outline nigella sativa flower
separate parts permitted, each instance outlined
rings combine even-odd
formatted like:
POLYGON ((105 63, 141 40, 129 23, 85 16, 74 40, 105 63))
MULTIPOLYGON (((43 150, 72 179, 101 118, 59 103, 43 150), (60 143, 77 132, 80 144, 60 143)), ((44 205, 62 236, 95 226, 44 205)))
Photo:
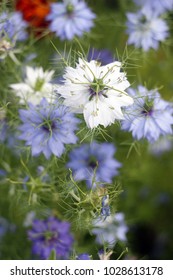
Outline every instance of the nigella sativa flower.
POLYGON ((160 136, 163 135, 172 134, 173 115, 172 116, 173 110, 173 104, 162 99, 159 93, 155 90, 147 90, 144 86, 139 85, 137 90, 131 88, 128 92, 133 97, 135 101, 133 105, 127 109, 125 109, 125 120, 122 121, 122 129, 124 130, 131 131, 134 138, 138 140, 145 138, 151 143, 159 139, 160 136))
POLYGON ((28 236, 29 240, 31 240, 33 244, 32 247, 32 252, 37 255, 43 259, 48 259, 53 249, 56 253, 57 260, 58 259, 68 259, 69 254, 72 248, 73 240, 73 238, 70 232, 70 225, 67 221, 62 221, 52 216, 50 217, 49 217, 45 220, 41 220, 35 219, 32 224, 32 228, 28 231, 28 236))
POLYGON ((169 30, 168 26, 164 20, 160 18, 156 12, 154 10, 150 9, 145 9, 141 10, 136 13, 127 13, 127 33, 129 36, 127 43, 130 44, 134 44, 134 46, 138 48, 142 48, 144 51, 148 51, 150 48, 157 49, 158 49, 159 45, 159 42, 163 42, 168 36, 169 34, 168 30, 169 30))
POLYGON ((130 85, 126 78, 126 74, 121 71, 122 63, 118 61, 113 62, 107 65, 101 66, 99 62, 94 60, 88 62, 80 58, 75 68, 69 67, 71 66, 66 67, 66 72, 63 77, 64 81, 63 85, 57 85, 57 92, 65 99, 64 104, 70 107, 73 112, 78 113, 83 113, 87 126, 92 129, 99 125, 103 125, 105 127, 115 122, 115 119, 123 119, 124 117, 120 107, 132 105, 133 101, 133 98, 129 96, 125 91, 130 85))
POLYGON ((114 154, 116 150, 113 144, 107 143, 100 143, 93 142, 90 144, 84 144, 79 147, 72 150, 70 154, 70 159, 67 167, 71 169, 73 173, 74 179, 77 181, 81 181, 85 180, 89 188, 96 187, 97 183, 101 185, 104 183, 111 183, 114 176, 118 175, 118 168, 121 167, 121 163, 114 159, 114 154))
POLYGON ((49 71, 44 71, 42 67, 38 67, 34 68, 27 66, 24 80, 20 83, 11 84, 10 86, 16 95, 20 98, 19 102, 24 105, 26 102, 30 102, 35 105, 35 104, 39 104, 42 98, 44 97, 50 102, 52 102, 54 98, 53 93, 53 86, 51 82, 54 72, 53 70, 49 71))
POLYGON ((159 15, 163 13, 168 10, 173 10, 173 0, 134 0, 135 3, 143 9, 145 10, 145 9, 149 10, 148 9, 152 10, 152 9, 159 15))
POLYGON ((21 41, 25 40, 28 36, 26 29, 28 25, 27 24, 22 18, 22 14, 19 12, 15 12, 11 13, 3 12, 0 16, 0 37, 6 37, 15 42, 16 41, 21 41))
POLYGON ((23 109, 19 110, 20 117, 23 123, 23 124, 18 127, 21 132, 19 139, 26 141, 26 145, 31 147, 33 156, 37 156, 42 153, 43 153, 48 160, 52 153, 58 157, 62 155, 65 150, 64 144, 73 144, 77 142, 77 138, 74 132, 77 128, 77 125, 80 121, 71 114, 66 107, 60 104, 49 104, 44 97, 40 104, 36 106, 30 103, 29 105, 29 109, 23 109))
POLYGON ((62 40, 71 40, 73 39, 75 35, 80 37, 82 36, 84 32, 89 32, 90 30, 93 26, 94 25, 93 20, 94 20, 96 16, 94 14, 83 0, 65 0, 61 3, 55 3, 51 4, 51 10, 46 19, 50 21, 50 25, 49 27, 52 32, 55 32, 58 37, 62 40))
POLYGON ((125 242, 126 240, 126 234, 128 230, 128 228, 125 222, 123 213, 119 212, 114 215, 112 215, 103 220, 100 217, 94 220, 93 222, 93 226, 92 233, 96 235, 96 242, 100 244, 106 244, 109 248, 113 248, 117 241, 121 241, 125 242))

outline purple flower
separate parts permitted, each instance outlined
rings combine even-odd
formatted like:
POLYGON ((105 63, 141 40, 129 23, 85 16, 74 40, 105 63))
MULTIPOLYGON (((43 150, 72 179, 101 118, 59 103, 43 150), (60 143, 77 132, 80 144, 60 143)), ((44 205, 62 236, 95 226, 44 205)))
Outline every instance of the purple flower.
POLYGON ((90 260, 91 259, 89 255, 90 254, 84 253, 79 255, 78 255, 76 259, 79 260, 90 260))
POLYGON ((167 10, 173 10, 173 0, 134 0, 134 1, 139 7, 140 5, 142 9, 148 9, 153 10, 151 9, 155 10, 156 13, 160 15, 161 14, 165 12, 167 10))
POLYGON ((26 22, 22 19, 22 14, 19 12, 15 12, 11 13, 3 12, 0 16, 0 37, 6 36, 13 41, 22 41, 26 39, 28 35, 26 31, 27 26, 28 26, 26 22))
POLYGON ((67 107, 60 104, 49 104, 46 99, 43 98, 40 104, 36 106, 30 103, 28 110, 23 109, 19 110, 20 117, 23 123, 23 124, 19 126, 19 130, 23 133, 18 138, 26 141, 26 146, 31 146, 32 150, 32 156, 37 156, 42 153, 43 153, 48 160, 52 153, 58 157, 62 155, 65 150, 64 144, 73 144, 77 142, 77 138, 74 132, 77 128, 79 121, 73 114, 68 111, 67 107))
POLYGON ((138 140, 145 138, 152 143, 158 139, 162 135, 172 134, 172 129, 171 125, 173 124, 173 115, 172 117, 173 109, 173 104, 162 99, 161 98, 159 93, 155 90, 148 90, 144 87, 140 85, 137 90, 133 89, 129 89, 128 93, 133 96, 135 101, 133 105, 125 109, 125 120, 122 121, 122 129, 124 130, 131 131, 134 138, 138 140))
POLYGON ((100 65, 105 65, 111 63, 115 60, 113 57, 112 53, 109 50, 105 49, 100 50, 92 48, 89 51, 87 58, 88 61, 95 60, 100 62, 102 64, 100 65))
POLYGON ((61 3, 55 3, 51 4, 51 10, 47 18, 51 23, 50 24, 50 29, 53 33, 54 31, 58 37, 62 40, 72 40, 74 37, 76 35, 80 37, 82 36, 84 32, 89 32, 90 30, 93 26, 93 19, 96 17, 94 13, 90 10, 85 2, 81 0, 65 0, 61 3))
POLYGON ((121 163, 114 159, 114 154, 116 150, 113 144, 107 143, 100 143, 93 142, 90 144, 84 144, 77 148, 71 151, 70 156, 70 160, 66 167, 72 169, 73 174, 75 181, 81 181, 85 180, 89 188, 96 187, 97 183, 101 184, 104 183, 112 183, 112 178, 118 174, 118 168, 121 167, 121 163))
POLYGON ((28 238, 33 242, 32 249, 33 254, 37 255, 43 259, 48 259, 53 249, 54 250, 55 250, 57 258, 58 259, 68 259, 69 254, 71 250, 73 242, 73 238, 70 232, 70 224, 67 222, 58 220, 58 219, 54 217, 50 217, 45 220, 40 220, 36 219, 33 221, 32 228, 31 230, 28 230, 28 238))
POLYGON ((127 34, 129 34, 129 37, 127 43, 130 44, 134 44, 136 48, 141 48, 145 51, 147 51, 151 48, 156 49, 159 47, 159 42, 161 42, 165 40, 168 36, 168 27, 166 23, 163 19, 159 18, 157 13, 153 10, 149 9, 146 9, 138 11, 138 13, 127 13, 127 34))

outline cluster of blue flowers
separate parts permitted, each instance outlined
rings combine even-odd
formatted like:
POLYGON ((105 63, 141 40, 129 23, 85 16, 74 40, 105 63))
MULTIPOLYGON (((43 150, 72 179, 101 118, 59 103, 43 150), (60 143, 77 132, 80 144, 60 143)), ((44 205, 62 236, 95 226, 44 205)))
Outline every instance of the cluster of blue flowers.
MULTIPOLYGON (((115 213, 117 196, 121 192, 118 188, 123 175, 124 161, 124 155, 121 151, 121 137, 131 139, 147 146, 149 153, 159 154, 172 148, 173 103, 162 97, 159 89, 149 88, 140 83, 132 87, 126 76, 124 61, 115 58, 113 51, 105 48, 85 46, 79 43, 73 54, 71 42, 76 43, 75 36, 80 41, 81 37, 90 32, 95 24, 96 15, 84 0, 65 0, 51 3, 49 12, 46 17, 47 27, 52 34, 55 47, 65 41, 64 53, 70 44, 68 57, 63 59, 65 65, 64 74, 56 69, 49 71, 42 68, 40 64, 46 65, 39 56, 40 44, 35 47, 39 49, 32 61, 24 57, 26 51, 22 48, 15 52, 16 44, 29 43, 33 46, 35 42, 30 34, 30 28, 19 11, 5 11, 0 14, 0 60, 8 77, 7 85, 2 81, 3 101, 0 105, 0 143, 3 148, 3 154, 9 154, 7 159, 3 158, 0 167, 0 181, 10 184, 7 196, 13 196, 16 192, 19 196, 26 195, 22 205, 28 203, 28 210, 22 222, 22 227, 27 233, 27 240, 32 248, 32 254, 41 259, 49 259, 54 255, 55 259, 91 260, 92 255, 79 248, 77 242, 82 243, 77 225, 83 223, 93 237, 96 246, 107 248, 98 252, 99 259, 109 259, 113 253, 113 249, 119 241, 125 244, 127 240, 128 227, 125 220, 125 214, 121 210, 115 213), (25 80, 22 76, 26 69, 25 80)), ((126 33, 126 42, 129 48, 138 48, 141 54, 149 52, 151 48, 157 51, 161 45, 170 35, 168 20, 163 17, 173 10, 173 0, 132 0, 132 7, 137 8, 137 12, 127 12, 126 33)), ((7 232, 15 232, 15 226, 0 216, 0 243, 7 232)), ((28 56, 33 55, 27 51, 28 56)))
POLYGON ((135 4, 139 5, 139 9, 136 13, 128 12, 127 15, 127 33, 129 36, 127 44, 133 44, 137 48, 142 48, 145 52, 152 48, 157 50, 160 42, 164 42, 169 35, 169 27, 167 22, 162 17, 163 13, 168 10, 173 10, 173 0, 153 0, 155 1, 149 0, 145 1, 141 0, 142 1, 135 0, 135 4))
MULTIPOLYGON (((76 0, 64 0, 63 2, 55 3, 51 3, 51 9, 49 13, 46 18, 47 23, 49 23, 49 27, 50 31, 55 33, 61 40, 72 40, 76 36, 81 37, 84 33, 89 32, 94 25, 94 20, 96 16, 87 5, 84 1, 76 0)), ((17 12, 13 12, 9 14, 4 11, 0 16, 0 37, 6 35, 11 39, 17 41, 25 40, 28 37, 26 29, 28 26, 27 22, 22 18, 22 13, 18 11, 17 12)))

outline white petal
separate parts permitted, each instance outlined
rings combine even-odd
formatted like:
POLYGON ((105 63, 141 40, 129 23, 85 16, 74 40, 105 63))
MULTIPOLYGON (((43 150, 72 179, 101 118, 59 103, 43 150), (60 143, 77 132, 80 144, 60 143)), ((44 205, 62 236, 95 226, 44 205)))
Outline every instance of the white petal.
POLYGON ((15 84, 11 84, 10 87, 15 91, 16 91, 17 96, 19 94, 20 96, 22 92, 23 93, 31 92, 31 89, 27 84, 23 83, 19 83, 15 84))
POLYGON ((105 99, 105 101, 108 105, 114 107, 115 109, 118 105, 120 107, 124 106, 128 106, 132 105, 134 101, 132 97, 129 96, 126 92, 118 93, 118 95, 114 92, 108 92, 107 96, 109 97, 105 99))
POLYGON ((97 103, 95 99, 93 99, 85 105, 83 113, 84 113, 84 118, 86 122, 88 127, 92 128, 96 127, 100 124, 106 127, 112 123, 114 123, 115 117, 113 111, 108 108, 107 104, 102 102, 101 102, 98 98, 97 103))
POLYGON ((118 76, 119 74, 122 63, 118 61, 114 61, 116 62, 113 62, 107 65, 103 66, 100 67, 100 74, 101 78, 105 77, 103 78, 105 79, 111 75, 112 74, 113 74, 115 78, 117 74, 118 76))

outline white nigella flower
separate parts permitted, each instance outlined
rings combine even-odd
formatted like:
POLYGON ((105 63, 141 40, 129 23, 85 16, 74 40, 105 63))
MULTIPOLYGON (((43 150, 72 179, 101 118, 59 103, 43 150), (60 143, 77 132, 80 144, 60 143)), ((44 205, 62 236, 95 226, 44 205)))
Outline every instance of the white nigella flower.
POLYGON ((9 85, 20 99, 20 104, 25 104, 26 102, 30 102, 35 105, 39 104, 42 98, 44 97, 49 101, 47 102, 51 102, 53 98, 53 86, 50 82, 52 79, 54 72, 55 71, 44 71, 42 67, 39 67, 33 68, 27 65, 26 70, 26 76, 23 82, 9 85))
POLYGON ((71 107, 73 112, 78 113, 83 113, 86 122, 88 127, 92 128, 96 127, 100 124, 105 127, 109 125, 115 121, 115 119, 125 119, 120 107, 127 106, 133 104, 133 99, 124 90, 130 86, 125 73, 121 72, 121 67, 123 63, 116 61, 107 65, 103 66, 97 61, 93 60, 88 62, 80 58, 75 68, 69 67, 66 68, 66 72, 63 77, 64 81, 63 85, 59 85, 57 92, 65 99, 64 101, 65 105, 71 107))

